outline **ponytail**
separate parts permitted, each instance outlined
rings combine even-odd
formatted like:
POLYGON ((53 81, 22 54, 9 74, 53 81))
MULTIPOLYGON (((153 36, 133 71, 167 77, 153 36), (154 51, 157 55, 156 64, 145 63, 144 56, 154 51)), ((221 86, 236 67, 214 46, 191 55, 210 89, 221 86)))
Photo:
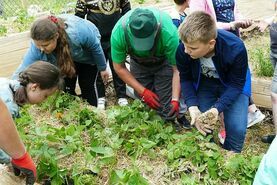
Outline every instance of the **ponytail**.
POLYGON ((14 96, 14 100, 16 103, 17 104, 21 106, 27 102, 28 102, 27 92, 26 91, 26 87, 22 86, 20 87, 15 91, 14 96))

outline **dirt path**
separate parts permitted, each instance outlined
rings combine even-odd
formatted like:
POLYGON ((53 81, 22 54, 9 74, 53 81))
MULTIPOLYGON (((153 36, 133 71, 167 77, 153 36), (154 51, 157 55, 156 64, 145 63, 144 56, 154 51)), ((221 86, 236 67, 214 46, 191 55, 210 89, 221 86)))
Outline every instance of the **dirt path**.
POLYGON ((262 19, 267 18, 273 15, 274 13, 274 1, 272 0, 237 0, 239 10, 244 17, 254 19, 262 19))

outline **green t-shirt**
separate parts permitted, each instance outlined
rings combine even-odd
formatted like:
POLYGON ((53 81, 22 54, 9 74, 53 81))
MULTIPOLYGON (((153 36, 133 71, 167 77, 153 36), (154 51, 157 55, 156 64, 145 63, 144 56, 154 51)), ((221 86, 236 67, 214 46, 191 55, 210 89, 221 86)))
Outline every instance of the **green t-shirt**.
MULTIPOLYGON (((179 43, 179 39, 177 29, 173 23, 169 15, 164 12, 158 10, 154 8, 148 8, 155 16, 158 22, 160 22, 160 17, 161 15, 162 26, 157 45, 156 53, 154 55, 158 57, 163 55, 168 60, 171 65, 176 65, 175 54, 179 43)), ((113 29, 111 39, 111 51, 112 59, 114 63, 121 63, 126 60, 127 52, 128 54, 128 49, 125 38, 124 31, 122 24, 122 20, 125 20, 128 32, 130 43, 132 40, 130 30, 127 25, 128 25, 130 15, 131 15, 134 10, 131 10, 122 17, 118 21, 113 29)), ((145 57, 150 56, 150 51, 137 51, 131 46, 133 54, 138 57, 145 57)))

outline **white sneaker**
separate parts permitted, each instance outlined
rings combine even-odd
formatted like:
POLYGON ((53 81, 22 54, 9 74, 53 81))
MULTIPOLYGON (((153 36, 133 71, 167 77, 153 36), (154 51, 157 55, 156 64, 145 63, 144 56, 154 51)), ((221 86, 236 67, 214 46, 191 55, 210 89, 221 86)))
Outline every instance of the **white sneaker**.
POLYGON ((256 110, 256 111, 252 113, 250 111, 248 114, 248 121, 247 128, 248 128, 262 121, 265 117, 265 116, 260 110, 256 110))
POLYGON ((105 102, 106 102, 105 98, 98 98, 98 103, 97 108, 101 110, 105 110, 105 102))
POLYGON ((125 98, 119 98, 118 101, 118 105, 121 106, 127 106, 128 104, 128 100, 125 98))

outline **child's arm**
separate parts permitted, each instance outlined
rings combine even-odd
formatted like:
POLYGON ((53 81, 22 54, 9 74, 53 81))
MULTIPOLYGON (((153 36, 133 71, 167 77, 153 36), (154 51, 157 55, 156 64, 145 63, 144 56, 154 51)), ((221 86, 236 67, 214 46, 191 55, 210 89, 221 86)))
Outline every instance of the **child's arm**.
POLYGON ((0 99, 0 117, 1 121, 0 126, 0 148, 2 149, 13 158, 11 162, 13 166, 15 174, 15 175, 19 175, 20 173, 21 172, 26 175, 26 184, 34 184, 36 176, 36 168, 34 163, 30 156, 26 151, 23 143, 21 139, 20 138, 12 118, 7 108, 4 103, 0 99))
POLYGON ((273 22, 276 16, 277 15, 270 17, 264 20, 259 21, 259 24, 258 22, 257 26, 261 32, 264 32, 268 26, 270 26, 273 22))

